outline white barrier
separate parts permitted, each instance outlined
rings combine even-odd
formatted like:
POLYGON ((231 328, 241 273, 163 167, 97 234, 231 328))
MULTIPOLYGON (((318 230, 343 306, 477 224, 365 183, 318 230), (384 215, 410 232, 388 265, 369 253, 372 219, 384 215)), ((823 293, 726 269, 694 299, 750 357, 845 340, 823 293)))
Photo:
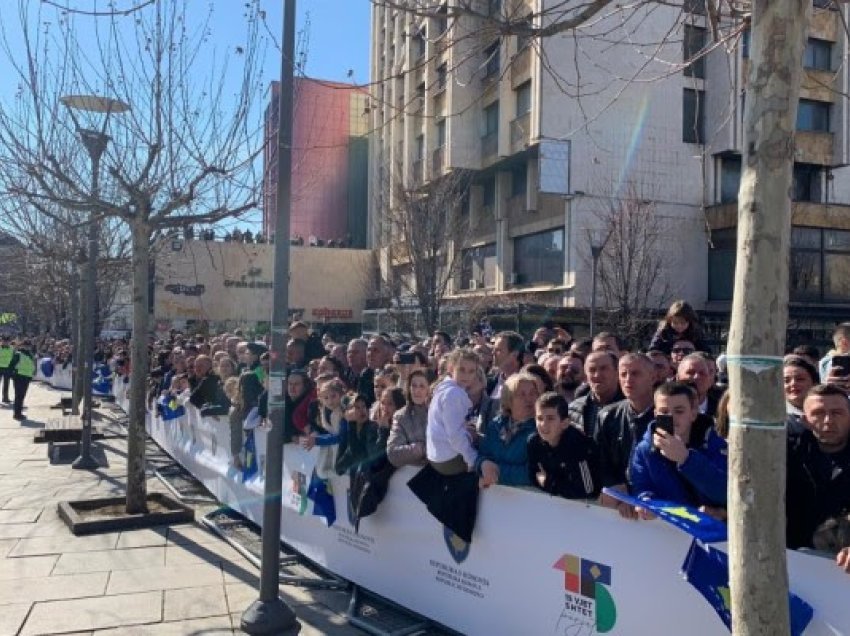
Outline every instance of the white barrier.
MULTIPOLYGON (((663 522, 631 522, 606 509, 519 489, 493 487, 482 493, 473 544, 467 548, 455 544, 405 485, 416 469, 402 468, 393 476, 388 495, 375 514, 361 521, 359 533, 355 533, 347 515, 347 476, 331 480, 338 519, 328 528, 322 517, 311 515, 305 497, 316 454, 287 444, 284 455, 282 539, 309 558, 337 574, 451 628, 467 634, 556 634, 566 636, 587 636, 598 633, 624 634, 685 633, 696 635, 728 633, 713 609, 679 573, 691 539, 663 522), (610 569, 610 582, 594 597, 568 592, 564 557, 577 557, 610 569)), ((261 525, 264 483, 260 475, 244 483, 240 473, 229 467, 229 427, 225 418, 203 418, 188 404, 186 417, 168 421, 149 418, 149 435, 225 504, 261 525)), ((815 617, 805 633, 809 636, 850 633, 850 605, 846 601, 850 578, 827 559, 788 551, 792 590, 815 608, 815 617)), ((256 429, 256 443, 262 469, 265 453, 265 431, 256 429)), ((126 408, 124 395, 117 401, 126 408)))
POLYGON ((70 365, 65 369, 60 365, 56 365, 52 374, 49 378, 44 376, 41 369, 41 365, 37 364, 34 379, 46 383, 55 388, 61 390, 71 390, 72 386, 72 366, 70 365))

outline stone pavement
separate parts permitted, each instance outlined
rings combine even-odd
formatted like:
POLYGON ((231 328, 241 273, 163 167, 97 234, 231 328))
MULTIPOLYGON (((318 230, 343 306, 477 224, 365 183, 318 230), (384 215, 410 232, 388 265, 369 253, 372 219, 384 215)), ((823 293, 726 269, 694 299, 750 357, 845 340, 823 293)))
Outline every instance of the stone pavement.
MULTIPOLYGON (((106 425, 106 439, 96 443, 105 449, 110 467, 92 471, 75 471, 68 465, 53 466, 48 462, 46 444, 33 444, 33 434, 48 421, 59 418, 60 411, 48 408, 59 401, 60 392, 34 382, 27 396, 27 422, 14 421, 10 407, 0 407, 0 628, 0 636, 32 636, 42 634, 79 634, 121 636, 146 635, 156 636, 211 635, 242 633, 239 627, 241 612, 257 597, 258 571, 235 550, 197 523, 124 532, 75 537, 56 515, 57 501, 119 495, 125 492, 126 444, 116 423, 106 425)), ((345 622, 348 597, 347 593, 281 586, 281 594, 299 616, 302 634, 363 634, 345 622)), ((147 483, 150 491, 165 489, 152 475, 147 483)))

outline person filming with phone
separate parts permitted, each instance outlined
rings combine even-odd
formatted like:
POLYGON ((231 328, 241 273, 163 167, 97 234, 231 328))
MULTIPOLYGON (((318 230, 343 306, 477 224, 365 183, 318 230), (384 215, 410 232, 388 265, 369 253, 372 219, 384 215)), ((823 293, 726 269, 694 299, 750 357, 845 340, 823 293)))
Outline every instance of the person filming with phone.
MULTIPOLYGON (((725 508, 727 499, 727 443, 715 431, 709 418, 699 416, 696 390, 687 384, 671 381, 660 386, 654 393, 655 421, 650 424, 643 439, 636 447, 630 463, 631 492, 641 499, 655 499, 679 503, 696 507, 725 508)), ((638 510, 642 517, 650 518, 644 510, 638 510)))

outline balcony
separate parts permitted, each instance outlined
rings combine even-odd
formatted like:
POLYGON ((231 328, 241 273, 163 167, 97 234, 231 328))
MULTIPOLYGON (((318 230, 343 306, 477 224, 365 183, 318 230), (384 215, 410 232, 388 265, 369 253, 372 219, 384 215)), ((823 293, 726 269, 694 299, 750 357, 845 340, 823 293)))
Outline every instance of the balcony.
POLYGON ((532 46, 526 46, 514 56, 511 63, 510 74, 512 89, 531 78, 532 46))
POLYGON ((833 133, 827 132, 805 131, 797 131, 795 135, 795 151, 794 160, 799 163, 806 163, 820 165, 833 165, 833 133))
POLYGON ((511 153, 519 152, 527 148, 531 140, 530 127, 531 126, 530 113, 526 113, 510 121, 510 147, 511 153))
POLYGON ((481 137, 481 153, 482 159, 487 159, 495 157, 498 151, 498 131, 493 131, 481 137))
MULTIPOLYGON (((792 202, 792 226, 825 227, 835 229, 850 230, 850 205, 844 204, 831 204, 807 201, 792 202)), ((706 217, 710 230, 716 230, 737 227, 738 209, 737 201, 729 203, 713 205, 706 208, 706 217)))
POLYGON ((432 155, 432 175, 437 176, 442 175, 445 167, 445 150, 444 145, 433 150, 432 155))

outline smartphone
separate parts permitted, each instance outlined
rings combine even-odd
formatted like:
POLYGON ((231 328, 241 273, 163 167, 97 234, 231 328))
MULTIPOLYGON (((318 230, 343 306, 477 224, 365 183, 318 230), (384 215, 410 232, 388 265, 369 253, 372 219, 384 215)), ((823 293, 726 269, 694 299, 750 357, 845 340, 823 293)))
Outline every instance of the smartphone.
POLYGON ((831 367, 839 370, 840 375, 845 376, 850 375, 850 355, 834 355, 831 359, 831 367))
POLYGON ((407 365, 416 363, 416 356, 414 352, 401 352, 397 354, 398 364, 402 364, 407 365))
POLYGON ((674 435, 674 427, 672 415, 666 414, 657 414, 655 418, 655 422, 653 427, 653 431, 659 429, 664 431, 670 435, 674 435))
MULTIPOLYGON (((664 431, 670 435, 674 435, 674 430, 673 417, 668 414, 656 414, 655 421, 652 426, 653 433, 659 429, 664 431)), ((658 449, 654 444, 651 451, 658 452, 658 449)))

